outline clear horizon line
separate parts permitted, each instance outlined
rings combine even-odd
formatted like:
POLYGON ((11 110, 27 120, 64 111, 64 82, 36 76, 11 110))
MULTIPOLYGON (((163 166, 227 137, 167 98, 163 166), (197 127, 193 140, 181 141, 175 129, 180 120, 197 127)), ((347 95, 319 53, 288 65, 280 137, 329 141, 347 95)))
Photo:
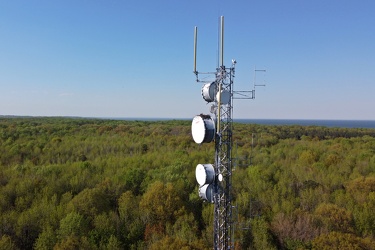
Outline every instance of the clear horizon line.
MULTIPOLYGON (((51 118, 59 118, 57 117, 66 118, 75 118, 98 119, 109 119, 122 120, 120 119, 133 120, 141 119, 144 120, 146 119, 155 120, 159 119, 164 120, 189 120, 194 118, 192 117, 179 118, 173 117, 146 117, 148 116, 140 117, 135 117, 113 116, 91 116, 69 115, 7 115, 9 114, 3 115, 0 114, 0 117, 27 117, 44 118, 42 117, 51 118)), ((338 121, 375 121, 375 119, 360 119, 338 118, 333 118, 329 119, 323 118, 245 118, 239 117, 241 118, 233 118, 234 122, 236 120, 270 120, 278 121, 276 120, 283 121, 338 121)))

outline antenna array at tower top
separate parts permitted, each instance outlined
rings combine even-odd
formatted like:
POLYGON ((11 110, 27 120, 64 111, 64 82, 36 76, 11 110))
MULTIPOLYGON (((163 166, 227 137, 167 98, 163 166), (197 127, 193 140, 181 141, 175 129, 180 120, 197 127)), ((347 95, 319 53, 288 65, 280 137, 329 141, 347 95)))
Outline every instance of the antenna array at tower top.
POLYGON ((232 203, 232 145, 233 121, 232 117, 233 105, 233 99, 255 99, 255 88, 256 84, 254 82, 254 89, 249 91, 233 91, 233 86, 235 70, 236 60, 232 60, 231 67, 227 68, 224 65, 224 19, 223 15, 220 19, 219 58, 220 63, 215 72, 209 73, 202 73, 197 71, 197 47, 198 27, 194 28, 194 70, 193 72, 196 76, 196 81, 204 83, 201 90, 202 98, 208 103, 212 104, 210 109, 211 115, 207 115, 201 114, 194 117, 191 128, 193 140, 198 144, 215 142, 215 149, 214 164, 206 163, 197 165, 196 170, 196 176, 199 187, 198 191, 200 198, 209 203, 214 203, 214 220, 213 224, 214 245, 214 249, 230 249, 234 248, 233 232, 232 203), (214 79, 210 81, 203 81, 199 80, 199 74, 214 74, 214 79))

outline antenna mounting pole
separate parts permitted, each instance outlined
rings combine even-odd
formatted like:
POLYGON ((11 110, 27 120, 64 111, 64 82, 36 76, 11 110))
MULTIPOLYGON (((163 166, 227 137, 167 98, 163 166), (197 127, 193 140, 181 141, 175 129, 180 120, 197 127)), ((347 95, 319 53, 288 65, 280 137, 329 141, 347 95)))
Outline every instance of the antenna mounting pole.
POLYGON ((224 66, 224 16, 221 16, 220 21, 221 19, 221 25, 220 46, 220 66, 224 66))
POLYGON ((193 73, 197 75, 198 73, 196 69, 196 64, 197 48, 197 30, 198 30, 197 26, 195 26, 194 35, 194 69, 193 73))

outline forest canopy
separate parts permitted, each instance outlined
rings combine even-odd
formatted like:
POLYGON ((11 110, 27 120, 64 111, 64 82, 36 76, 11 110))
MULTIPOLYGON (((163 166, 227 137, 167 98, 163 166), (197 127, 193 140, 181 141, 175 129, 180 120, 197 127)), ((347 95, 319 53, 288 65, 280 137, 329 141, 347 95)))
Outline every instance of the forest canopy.
MULTIPOLYGON (((195 179, 195 168, 198 163, 214 163, 214 144, 196 145, 191 137, 190 130, 191 121, 172 120, 168 121, 131 121, 73 118, 23 118, 1 117, 0 122, 0 249, 124 249, 212 249, 212 233, 213 205, 205 203, 198 197, 198 185, 195 179)), ((234 244, 237 249, 375 249, 375 129, 332 128, 312 126, 274 126, 235 123, 233 133, 233 166, 234 244)))

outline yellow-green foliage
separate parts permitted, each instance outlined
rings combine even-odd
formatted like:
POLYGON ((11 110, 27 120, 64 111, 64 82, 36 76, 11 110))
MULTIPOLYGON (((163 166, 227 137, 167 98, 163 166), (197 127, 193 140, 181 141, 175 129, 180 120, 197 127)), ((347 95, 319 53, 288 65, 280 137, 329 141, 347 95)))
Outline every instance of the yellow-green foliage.
MULTIPOLYGON (((190 121, 168 121, 158 122, 63 118, 0 118, 0 249, 212 249, 212 233, 213 205, 204 203, 198 198, 195 171, 197 163, 214 163, 214 144, 195 145, 190 134, 190 121)), ((234 143, 233 200, 234 235, 236 249, 374 249, 375 242, 375 130, 293 126, 268 126, 249 124, 235 124, 233 134, 234 143)))

